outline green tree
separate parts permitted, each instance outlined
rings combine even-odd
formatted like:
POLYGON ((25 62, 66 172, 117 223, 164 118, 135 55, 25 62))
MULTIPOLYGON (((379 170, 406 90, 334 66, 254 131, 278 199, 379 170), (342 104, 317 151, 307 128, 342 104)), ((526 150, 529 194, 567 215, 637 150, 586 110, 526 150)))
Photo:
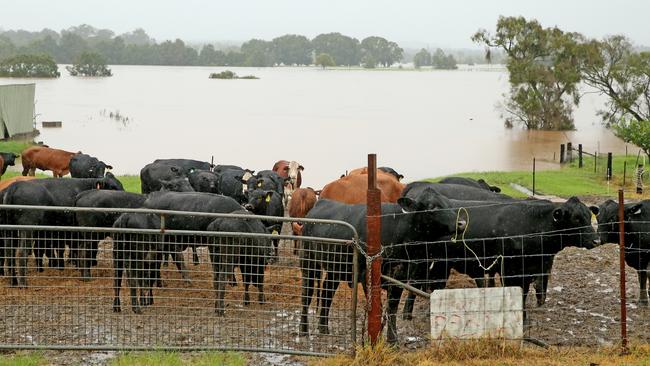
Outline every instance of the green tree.
POLYGON ((329 33, 325 34, 320 34, 311 41, 314 51, 318 55, 323 53, 330 54, 338 65, 344 65, 348 66, 359 65, 361 61, 361 54, 360 43, 357 39, 346 36, 339 33, 329 33))
POLYGON ((315 65, 321 66, 324 69, 329 66, 330 67, 336 66, 335 60, 329 54, 325 53, 322 53, 315 57, 315 65))
POLYGON ((436 69, 457 69, 457 64, 455 58, 451 55, 446 55, 442 49, 438 48, 434 53, 431 58, 433 67, 436 69))
POLYGON ((535 20, 528 21, 523 17, 505 17, 501 16, 497 23, 496 32, 493 36, 485 30, 479 30, 471 39, 490 48, 498 48, 504 50, 508 57, 506 65, 509 72, 510 93, 504 105, 506 126, 511 127, 516 124, 521 124, 530 129, 565 130, 574 128, 572 114, 573 106, 578 104, 580 97, 578 86, 581 79, 582 59, 581 35, 574 33, 566 33, 557 28, 544 28, 535 20))
POLYGON ((423 66, 430 66, 432 63, 432 58, 431 54, 425 49, 423 48, 414 56, 413 60, 415 68, 419 68, 423 66))
POLYGON ((48 55, 27 55, 23 54, 10 57, 1 61, 0 62, 0 77, 19 77, 26 78, 30 77, 39 78, 55 78, 60 76, 57 65, 52 57, 48 55))
POLYGON ((91 76, 95 77, 99 76, 103 77, 112 76, 111 70, 107 67, 105 59, 100 54, 92 52, 84 52, 79 55, 72 66, 65 67, 72 76, 91 76))
POLYGON ((88 44, 82 37, 75 33, 64 31, 63 30, 61 38, 59 42, 59 53, 60 57, 56 61, 63 63, 71 63, 82 53, 88 50, 88 44))
POLYGON ((119 36, 124 40, 126 45, 136 45, 143 46, 150 45, 155 43, 142 28, 138 28, 133 31, 125 33, 119 36))
POLYGON ((312 56, 313 48, 309 39, 301 35, 288 34, 283 36, 272 39, 273 47, 273 54, 277 63, 280 63, 286 65, 310 65, 312 62, 312 56))
POLYGON ((14 55, 16 52, 16 48, 12 41, 8 38, 3 36, 0 36, 0 60, 3 60, 9 57, 14 55))
POLYGON ((583 71, 583 79, 585 83, 591 86, 609 98, 605 105, 606 109, 598 111, 606 125, 612 125, 631 118, 637 121, 650 121, 650 53, 646 52, 639 53, 635 52, 630 42, 626 37, 618 35, 607 37, 601 41, 593 40, 587 43, 585 55, 585 63, 583 71))
POLYGON ((622 121, 613 126, 614 131, 617 136, 626 142, 635 144, 641 148, 650 159, 650 121, 626 120, 628 121, 622 121))
POLYGON ((220 66, 225 64, 225 55, 223 51, 219 50, 215 50, 214 46, 210 44, 203 46, 200 52, 198 60, 198 64, 205 66, 220 66))
POLYGON ((376 68, 377 64, 377 62, 375 58, 370 54, 367 54, 362 57, 361 63, 363 67, 368 69, 372 69, 376 68))
MULTIPOLYGON (((366 61, 371 60, 375 60, 376 63, 388 67, 402 59, 403 55, 403 50, 395 43, 387 40, 381 37, 371 36, 373 37, 368 37, 361 41, 361 52, 366 61)), ((367 62, 363 64, 368 64, 367 62)))
POLYGON ((256 39, 252 39, 241 45, 241 52, 245 54, 244 66, 261 67, 273 66, 275 62, 273 51, 274 46, 273 42, 256 39))

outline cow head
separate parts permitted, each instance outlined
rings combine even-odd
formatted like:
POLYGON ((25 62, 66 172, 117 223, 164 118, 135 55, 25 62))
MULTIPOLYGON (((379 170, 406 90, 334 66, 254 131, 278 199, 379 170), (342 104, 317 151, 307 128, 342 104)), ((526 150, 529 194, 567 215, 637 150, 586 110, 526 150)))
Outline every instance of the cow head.
POLYGON ((194 190, 187 178, 177 178, 170 180, 159 180, 161 187, 160 191, 165 191, 186 192, 194 192, 194 190))
POLYGON ((466 225, 465 221, 459 218, 457 214, 457 210, 451 209, 451 204, 448 199, 430 188, 425 188, 416 198, 404 197, 399 198, 397 202, 401 207, 404 213, 413 215, 411 228, 418 238, 425 240, 434 240, 437 238, 463 231, 466 225))
POLYGON ((571 198, 554 209, 552 213, 552 218, 554 225, 558 230, 558 234, 563 236, 563 242, 590 249, 600 244, 599 238, 591 224, 592 213, 597 215, 599 211, 597 206, 588 207, 581 202, 576 196, 571 198))
POLYGON ((248 203, 243 207, 247 210, 251 212, 259 215, 263 215, 266 213, 268 205, 276 192, 268 190, 256 189, 248 192, 248 203))
POLYGON ((377 169, 385 173, 389 174, 397 179, 397 181, 400 181, 405 177, 401 174, 400 174, 393 169, 394 168, 386 167, 380 167, 377 169))
POLYGON ((625 221, 625 232, 633 234, 626 236, 626 242, 630 241, 630 245, 634 241, 644 240, 641 238, 648 237, 648 222, 650 222, 650 200, 645 200, 637 203, 626 205, 624 213, 625 221))
POLYGON ((99 189, 112 190, 124 191, 123 185, 121 183, 111 172, 107 172, 103 178, 98 179, 96 184, 99 189))
POLYGON ((599 237, 602 243, 614 243, 618 242, 618 234, 619 230, 618 223, 618 204, 612 200, 607 200, 599 206, 599 210, 597 215, 598 229, 599 237))
POLYGON ((89 171, 89 175, 92 177, 100 178, 105 176, 106 172, 106 169, 112 169, 113 167, 109 165, 108 165, 102 161, 96 161, 98 162, 94 164, 90 167, 89 171))
POLYGON ((218 193, 218 188, 219 176, 213 172, 207 171, 200 171, 192 170, 188 175, 189 182, 194 189, 196 191, 212 193, 218 193))
POLYGON ((13 153, 2 153, 2 156, 4 160, 4 164, 7 166, 14 166, 15 164, 15 159, 19 157, 20 156, 13 153))
POLYGON ((483 189, 497 193, 500 193, 501 191, 500 187, 494 186, 490 186, 486 181, 482 179, 478 179, 477 182, 483 189))

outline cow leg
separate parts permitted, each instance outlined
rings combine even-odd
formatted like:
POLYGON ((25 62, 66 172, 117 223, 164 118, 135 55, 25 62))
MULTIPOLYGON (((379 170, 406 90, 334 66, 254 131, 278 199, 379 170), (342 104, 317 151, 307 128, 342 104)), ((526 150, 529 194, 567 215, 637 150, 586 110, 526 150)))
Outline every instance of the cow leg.
POLYGON ((118 246, 118 242, 114 241, 112 253, 113 253, 114 279, 113 277, 114 287, 114 291, 113 312, 121 312, 120 299, 120 293, 122 276, 124 268, 124 254, 122 248, 118 246))
POLYGON ((225 287, 228 280, 228 276, 232 275, 233 269, 233 265, 229 263, 219 263, 215 265, 219 268, 216 272, 215 270, 216 293, 217 297, 215 305, 215 312, 217 316, 223 316, 225 312, 225 303, 224 299, 225 295, 225 287))
POLYGON ((328 324, 329 322, 329 314, 332 301, 335 293, 341 281, 339 277, 334 275, 331 273, 327 273, 323 282, 322 286, 320 304, 319 331, 322 334, 329 334, 328 324))
POLYGON ((92 254, 90 250, 90 246, 92 245, 92 241, 91 234, 83 232, 82 231, 80 241, 76 244, 77 250, 71 250, 71 254, 75 252, 78 257, 77 260, 77 266, 80 272, 81 278, 84 281, 89 281, 91 277, 91 273, 90 269, 91 263, 91 258, 92 254))
POLYGON ((299 336, 309 336, 308 313, 314 291, 314 281, 317 275, 320 277, 320 271, 314 268, 314 263, 309 263, 307 268, 302 265, 302 280, 301 303, 302 308, 301 313, 300 327, 299 336))
POLYGON ((194 244, 190 247, 192 248, 193 256, 193 264, 196 266, 200 264, 200 262, 197 250, 197 246, 198 245, 194 244))
POLYGON ((184 258, 182 252, 178 251, 174 251, 173 254, 173 260, 178 270, 179 270, 184 281, 188 284, 191 282, 189 277, 188 270, 185 264, 184 258))
MULTIPOLYGON (((142 311, 139 305, 138 296, 139 278, 138 278, 141 274, 139 270, 139 263, 141 262, 140 258, 130 258, 126 260, 127 264, 127 274, 131 304, 133 313, 141 315, 142 311)), ((131 253, 132 256, 135 253, 131 253)))
POLYGON ((548 272, 543 274, 535 278, 535 284, 536 294, 537 306, 541 306, 545 304, 548 282, 550 276, 548 272))
POLYGON ((396 343, 398 338, 397 335, 397 331, 396 320, 398 307, 399 303, 403 290, 401 287, 397 286, 389 285, 387 289, 388 304, 387 309, 388 322, 387 337, 387 342, 391 344, 396 343))
POLYGON ((16 280, 16 285, 20 288, 27 288, 27 253, 28 243, 31 243, 31 232, 27 231, 20 231, 20 238, 18 246, 16 250, 16 261, 15 266, 17 267, 16 280))
POLYGON ((639 304, 645 306, 649 305, 648 304, 648 300, 647 281, 647 272, 646 268, 642 267, 637 271, 637 273, 639 284, 640 291, 639 298, 639 304))
POLYGON ((415 293, 409 292, 407 298, 406 298, 403 310, 403 320, 412 320, 413 318, 412 314, 416 297, 415 293))

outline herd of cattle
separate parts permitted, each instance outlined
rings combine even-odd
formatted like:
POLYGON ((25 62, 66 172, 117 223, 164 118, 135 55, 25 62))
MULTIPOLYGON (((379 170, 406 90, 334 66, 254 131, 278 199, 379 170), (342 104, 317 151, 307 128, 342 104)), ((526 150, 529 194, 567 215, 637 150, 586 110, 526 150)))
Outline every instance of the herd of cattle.
MULTIPOLYGON (((294 161, 278 161, 271 170, 255 171, 232 165, 219 165, 188 159, 159 159, 143 167, 140 174, 142 194, 125 192, 119 180, 109 172, 110 166, 91 156, 35 145, 22 152, 23 175, 34 174, 35 169, 51 170, 57 178, 71 173, 72 179, 17 177, 0 183, 0 198, 4 205, 54 206, 99 208, 131 208, 283 217, 288 208, 294 235, 303 237, 298 243, 302 280, 300 335, 309 334, 308 311, 315 291, 320 299, 319 332, 327 335, 330 309, 334 295, 341 282, 352 284, 352 246, 345 247, 316 238, 351 239, 353 234, 344 226, 315 223, 301 218, 339 220, 351 224, 357 231, 363 248, 366 236, 367 168, 355 169, 317 190, 301 187, 303 166, 294 161)), ((376 172, 382 200, 381 241, 383 248, 382 273, 425 290, 443 289, 452 269, 468 275, 480 285, 494 286, 497 272, 505 286, 521 286, 524 290, 524 304, 530 285, 534 283, 538 305, 543 305, 554 255, 567 246, 590 248, 603 242, 618 242, 618 218, 617 203, 608 200, 599 207, 588 207, 575 196, 562 203, 531 199, 514 199, 482 180, 453 177, 435 183, 425 182, 401 183, 402 176, 392 168, 382 167, 376 172), (598 231, 592 224, 593 214, 598 219, 598 231)), ((0 213, 0 224, 106 228, 105 235, 112 236, 115 277, 114 311, 120 311, 119 292, 124 271, 130 289, 132 310, 137 313, 153 302, 153 288, 161 283, 160 267, 169 255, 185 280, 190 281, 182 253, 190 245, 197 263, 196 246, 207 245, 214 274, 215 312, 224 314, 225 285, 231 282, 234 267, 240 267, 245 288, 244 303, 249 303, 248 286, 257 286, 260 304, 264 302, 264 270, 277 256, 277 242, 270 234, 243 241, 222 237, 208 243, 203 239, 183 244, 172 239, 133 240, 127 232, 109 228, 160 229, 161 219, 153 214, 79 211, 16 210, 4 206, 0 213)), ((64 268, 65 241, 49 241, 30 236, 30 230, 17 230, 3 241, 4 262, 0 268, 14 286, 26 287, 27 258, 33 251, 39 272, 43 270, 45 256, 51 267, 64 268)), ((626 262, 638 271, 641 303, 648 304, 646 269, 650 259, 650 200, 625 205, 626 262)), ((281 231, 281 222, 272 220, 171 215, 165 219, 165 229, 209 232, 267 234, 281 231)), ((97 264, 97 240, 87 239, 68 244, 70 263, 76 265, 84 279, 91 278, 91 267, 97 264)), ((403 288, 385 282, 387 292, 388 342, 397 341, 396 315, 403 288)), ((1 153, 2 171, 14 163, 16 155, 1 153)), ((404 309, 404 319, 411 319, 414 295, 409 294, 404 309)), ((359 258, 359 280, 365 277, 366 259, 362 254, 359 258)))

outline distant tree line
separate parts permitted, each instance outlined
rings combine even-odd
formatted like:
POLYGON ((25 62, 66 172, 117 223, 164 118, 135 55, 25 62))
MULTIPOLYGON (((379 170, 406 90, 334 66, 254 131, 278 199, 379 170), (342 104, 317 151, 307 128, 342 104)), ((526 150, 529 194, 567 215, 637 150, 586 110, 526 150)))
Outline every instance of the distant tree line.
MULTIPOLYGON (((322 65, 315 59, 322 54, 329 55, 334 66, 388 67, 398 62, 415 60, 413 51, 405 51, 396 43, 381 37, 373 36, 361 40, 338 33, 320 34, 311 40, 303 35, 287 34, 270 40, 252 39, 239 46, 220 50, 211 44, 195 47, 187 44, 180 39, 158 42, 140 28, 133 31, 117 35, 111 30, 97 28, 84 24, 66 29, 59 32, 49 29, 33 32, 22 30, 12 30, 0 32, 0 60, 17 55, 50 55, 57 63, 72 64, 83 54, 99 54, 108 65, 188 65, 211 66, 249 66, 258 67, 282 65, 322 65)), ((479 52, 468 50, 454 51, 455 57, 439 49, 433 52, 431 66, 438 68, 455 68, 456 60, 471 63, 482 61, 479 52)), ((325 66, 331 66, 329 58, 325 66)))

